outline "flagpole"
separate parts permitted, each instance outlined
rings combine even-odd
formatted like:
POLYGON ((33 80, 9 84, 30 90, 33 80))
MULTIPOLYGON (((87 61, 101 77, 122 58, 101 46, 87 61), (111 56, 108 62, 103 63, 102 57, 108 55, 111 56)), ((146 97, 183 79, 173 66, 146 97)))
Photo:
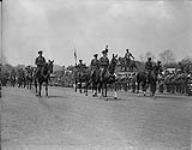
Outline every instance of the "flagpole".
POLYGON ((0 63, 3 64, 3 55, 2 57, 3 53, 3 2, 4 1, 0 0, 1 8, 1 47, 0 51, 1 49, 0 58, 1 59, 0 63))
MULTIPOLYGON (((1 17, 0 15, 1 19, 0 18, 1 22, 1 30, 0 28, 1 33, 0 37, 1 39, 0 44, 1 42, 0 51, 0 77, 1 75, 2 64, 2 60, 3 46, 3 4, 2 0, 0 0, 0 3, 1 7, 0 5, 1 11, 1 17)), ((0 81, 0 99, 2 96, 2 91, 1 78, 0 81)), ((0 136, 0 144, 1 142, 1 134, 0 136)))
POLYGON ((74 50, 74 54, 75 62, 75 66, 77 66, 77 53, 75 47, 74 50))

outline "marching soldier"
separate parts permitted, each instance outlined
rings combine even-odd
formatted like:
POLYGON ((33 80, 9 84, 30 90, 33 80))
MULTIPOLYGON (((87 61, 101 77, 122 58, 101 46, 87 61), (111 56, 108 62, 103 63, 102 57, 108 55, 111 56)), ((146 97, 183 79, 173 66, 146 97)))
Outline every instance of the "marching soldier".
POLYGON ((106 49, 102 51, 103 56, 101 57, 99 61, 100 61, 101 73, 101 77, 103 77, 103 75, 107 70, 109 66, 109 60, 107 56, 108 52, 108 49, 106 49))
POLYGON ((92 76, 97 69, 99 69, 100 63, 100 62, 97 58, 98 54, 95 54, 93 59, 91 61, 91 78, 92 76))
POLYGON ((127 71, 127 66, 129 68, 131 60, 132 57, 133 61, 135 59, 131 52, 129 52, 129 49, 126 49, 125 60, 126 60, 126 64, 125 71, 127 71))
POLYGON ((37 66, 36 75, 39 74, 42 68, 46 62, 46 60, 43 56, 42 54, 44 53, 40 50, 41 51, 38 51, 39 56, 36 58, 35 63, 37 66))

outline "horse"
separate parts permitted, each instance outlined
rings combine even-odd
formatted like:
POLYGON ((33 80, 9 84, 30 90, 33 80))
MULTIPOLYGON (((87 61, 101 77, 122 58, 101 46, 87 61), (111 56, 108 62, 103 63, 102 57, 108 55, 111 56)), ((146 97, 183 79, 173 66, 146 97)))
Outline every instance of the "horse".
POLYGON ((81 94, 82 92, 82 88, 84 88, 84 92, 87 97, 88 95, 88 91, 90 83, 91 76, 91 72, 89 67, 84 67, 86 68, 82 71, 80 71, 77 69, 75 73, 75 90, 76 92, 78 87, 81 94))
POLYGON ((45 86, 46 96, 48 96, 48 85, 50 78, 50 74, 53 73, 53 67, 54 59, 53 61, 49 60, 48 63, 45 63, 39 72, 39 73, 36 72, 34 81, 36 90, 36 96, 40 96, 41 97, 42 84, 45 83, 45 86), (37 86, 37 82, 39 85, 39 90, 38 92, 37 86))
POLYGON ((25 69, 26 73, 25 71, 26 80, 26 84, 28 89, 31 89, 32 87, 33 77, 34 73, 33 75, 34 69, 34 68, 30 66, 27 66, 25 69))
POLYGON ((158 74, 154 68, 153 68, 150 73, 148 73, 144 71, 138 72, 136 76, 137 86, 137 93, 139 93, 141 83, 142 85, 142 91, 144 92, 144 96, 146 96, 146 91, 149 86, 150 90, 150 96, 155 96, 155 94, 157 87, 157 78, 158 74))
POLYGON ((18 75, 17 80, 18 88, 22 87, 22 84, 25 89, 26 84, 26 78, 25 73, 23 69, 24 68, 20 68, 18 71, 18 75))
POLYGON ((116 81, 115 68, 117 64, 118 60, 117 59, 118 55, 114 55, 113 53, 113 55, 108 68, 103 74, 100 74, 99 79, 99 86, 98 88, 99 92, 103 92, 101 93, 103 97, 107 97, 107 85, 109 84, 113 85, 115 97, 113 98, 117 99, 116 85, 116 81))
POLYGON ((16 81, 16 73, 14 69, 13 69, 10 74, 10 83, 12 87, 15 87, 16 81))

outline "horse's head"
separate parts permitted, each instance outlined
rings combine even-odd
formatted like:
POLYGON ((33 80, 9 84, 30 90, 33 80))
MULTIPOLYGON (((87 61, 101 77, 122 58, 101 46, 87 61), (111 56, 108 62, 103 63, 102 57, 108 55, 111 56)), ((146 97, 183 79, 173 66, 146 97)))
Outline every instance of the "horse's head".
POLYGON ((118 55, 113 54, 112 57, 109 67, 109 72, 112 74, 114 74, 116 65, 117 65, 118 59, 117 60, 118 56, 118 55))
POLYGON ((48 69, 50 73, 53 73, 54 60, 51 61, 50 59, 48 62, 48 69))

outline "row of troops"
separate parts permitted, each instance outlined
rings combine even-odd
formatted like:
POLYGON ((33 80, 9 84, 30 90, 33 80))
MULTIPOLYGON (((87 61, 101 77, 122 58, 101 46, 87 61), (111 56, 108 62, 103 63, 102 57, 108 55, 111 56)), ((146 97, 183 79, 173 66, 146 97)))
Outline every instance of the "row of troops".
MULTIPOLYGON (((95 57, 91 60, 90 68, 91 67, 92 72, 93 72, 98 69, 100 68, 104 70, 105 72, 109 66, 109 59, 107 53, 108 55, 108 50, 106 47, 106 49, 102 51, 103 56, 99 59, 98 58, 98 54, 94 54, 93 56, 95 57)), ((151 60, 151 58, 150 56, 145 64, 145 70, 148 75, 150 75, 151 71, 155 69, 159 73, 161 73, 163 71, 161 61, 157 61, 157 62, 154 66, 151 60)), ((126 49, 126 52, 125 57, 127 66, 129 66, 131 59, 133 60, 135 59, 131 52, 129 52, 129 49, 126 49)), ((83 64, 83 60, 79 60, 79 64, 75 67, 79 70, 77 71, 83 72, 85 70, 86 66, 87 65, 83 64)))
MULTIPOLYGON (((157 82, 158 88, 160 93, 171 93, 173 94, 178 93, 183 94, 192 95, 192 73, 183 72, 181 71, 173 72, 165 71, 162 75, 158 77, 157 82)), ((136 91, 137 83, 136 78, 137 74, 134 72, 133 71, 132 75, 128 76, 127 77, 123 76, 118 80, 117 81, 118 85, 118 89, 124 89, 125 91, 129 90, 133 90, 131 91, 134 92, 136 91)))

